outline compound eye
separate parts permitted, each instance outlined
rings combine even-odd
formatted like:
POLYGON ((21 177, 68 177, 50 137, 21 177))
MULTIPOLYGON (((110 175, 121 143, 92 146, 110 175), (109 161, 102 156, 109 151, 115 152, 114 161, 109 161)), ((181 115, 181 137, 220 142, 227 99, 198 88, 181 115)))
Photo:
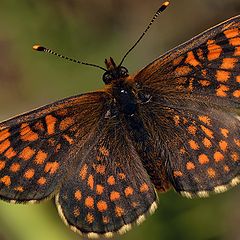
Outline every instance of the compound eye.
POLYGON ((113 81, 113 77, 109 72, 105 72, 103 76, 103 80, 105 84, 107 84, 111 83, 112 79, 113 81))
POLYGON ((128 76, 128 71, 125 67, 121 67, 119 71, 121 77, 124 77, 128 76))

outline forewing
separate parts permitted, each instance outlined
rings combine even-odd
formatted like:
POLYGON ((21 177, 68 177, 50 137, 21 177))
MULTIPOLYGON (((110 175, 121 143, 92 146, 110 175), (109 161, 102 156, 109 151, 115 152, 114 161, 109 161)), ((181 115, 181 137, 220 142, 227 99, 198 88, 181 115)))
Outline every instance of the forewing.
POLYGON ((56 191, 64 179, 64 177, 67 173, 68 165, 72 164, 73 159, 78 150, 78 145, 84 142, 87 138, 90 132, 94 131, 102 114, 102 110, 105 102, 104 101, 103 93, 97 92, 95 93, 85 94, 65 99, 13 118, 0 124, 0 197, 5 200, 21 202, 40 200, 47 198, 56 191))
MULTIPOLYGON (((156 169, 170 180, 176 190, 186 196, 207 196, 210 191, 222 192, 239 183, 240 165, 239 161, 240 151, 239 141, 240 137, 240 127, 239 118, 236 114, 236 110, 240 105, 240 16, 236 16, 208 30, 165 54, 139 72, 133 79, 137 89, 137 95, 141 103, 139 107, 139 114, 143 120, 145 128, 149 130, 149 134, 152 138, 153 151, 159 156, 160 160, 153 159, 151 168, 156 169)), ((153 182, 161 182, 156 174, 153 182)))
POLYGON ((122 123, 114 117, 109 119, 105 119, 102 123, 98 134, 99 138, 93 137, 81 149, 77 157, 79 161, 72 175, 65 181, 56 198, 56 202, 59 212, 66 224, 70 226, 72 230, 91 238, 100 236, 111 237, 114 232, 123 233, 131 228, 132 223, 141 223, 145 218, 145 214, 155 211, 156 205, 156 195, 152 184, 147 173, 144 168, 139 157, 134 148, 122 123))
POLYGON ((240 16, 236 16, 208 30, 187 42, 170 51, 153 62, 137 74, 134 80, 140 84, 143 88, 159 92, 164 97, 171 99, 186 98, 187 95, 195 96, 197 101, 212 101, 213 104, 220 106, 239 106, 240 100, 240 48, 240 16))

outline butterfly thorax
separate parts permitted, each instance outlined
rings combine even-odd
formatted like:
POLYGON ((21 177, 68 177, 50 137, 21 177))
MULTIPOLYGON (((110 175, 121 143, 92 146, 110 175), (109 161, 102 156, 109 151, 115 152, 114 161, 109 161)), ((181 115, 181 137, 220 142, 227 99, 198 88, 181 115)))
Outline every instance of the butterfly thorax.
POLYGON ((129 116, 133 116, 137 111, 137 100, 135 94, 134 96, 134 91, 131 85, 124 79, 119 79, 113 83, 112 90, 113 97, 116 103, 116 107, 117 107, 119 112, 125 115, 129 116))

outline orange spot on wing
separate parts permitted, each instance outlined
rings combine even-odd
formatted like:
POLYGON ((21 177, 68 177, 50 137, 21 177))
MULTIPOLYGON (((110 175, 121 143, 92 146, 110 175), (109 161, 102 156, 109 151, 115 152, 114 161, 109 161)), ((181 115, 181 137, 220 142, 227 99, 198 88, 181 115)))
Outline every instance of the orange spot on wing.
POLYGON ((240 76, 236 76, 236 82, 240 83, 240 76))
POLYGON ((207 116, 203 116, 205 115, 197 117, 199 118, 199 120, 208 125, 211 125, 211 121, 209 117, 207 116))
POLYGON ((225 172, 229 172, 230 170, 230 168, 226 165, 224 165, 224 170, 225 172))
POLYGON ((95 219, 93 215, 90 213, 89 213, 86 215, 86 219, 87 223, 92 224, 93 223, 95 219))
POLYGON ((47 131, 49 135, 54 134, 55 132, 55 127, 57 120, 56 118, 51 115, 47 115, 45 118, 46 123, 47 127, 47 131))
POLYGON ((109 155, 109 151, 103 146, 102 145, 99 149, 100 153, 104 156, 108 157, 109 155))
POLYGON ((210 85, 212 83, 210 81, 206 80, 199 80, 199 82, 201 85, 205 87, 210 85))
POLYGON ((35 170, 33 169, 28 169, 24 174, 24 176, 26 179, 30 179, 34 176, 35 172, 35 170))
POLYGON ((80 201, 82 198, 82 194, 80 190, 77 190, 74 194, 75 199, 78 201, 80 201))
POLYGON ((32 131, 28 124, 27 123, 23 123, 21 126, 20 135, 22 137, 20 137, 22 141, 36 141, 38 138, 38 134, 32 131))
POLYGON ((222 64, 220 68, 223 69, 233 69, 238 61, 237 58, 224 58, 222 64))
POLYGON ((179 65, 179 64, 183 59, 185 57, 181 56, 173 60, 173 64, 174 66, 179 65))
POLYGON ((135 208, 139 206, 140 205, 139 202, 135 201, 134 200, 131 204, 133 208, 135 208))
POLYGON ((19 187, 15 187, 14 190, 19 192, 23 192, 24 190, 22 186, 17 186, 19 187))
POLYGON ((235 144, 239 147, 240 147, 240 140, 236 139, 234 139, 235 144))
POLYGON ((81 216, 80 215, 80 209, 78 208, 74 208, 73 213, 75 217, 81 216))
POLYGON ((181 77, 177 78, 177 83, 180 84, 185 84, 188 80, 188 78, 184 77, 181 77))
POLYGON ((19 158, 21 158, 26 161, 32 158, 32 157, 35 153, 35 150, 34 150, 29 147, 25 147, 19 155, 19 158))
POLYGON ((115 178, 113 176, 109 176, 111 177, 108 177, 107 181, 109 185, 114 185, 115 183, 115 178))
POLYGON ((110 222, 109 217, 104 216, 103 215, 102 220, 104 224, 108 224, 110 222))
POLYGON ((56 113, 57 115, 63 117, 67 115, 68 114, 68 110, 63 108, 63 109, 58 110, 56 113))
POLYGON ((240 46, 238 47, 235 48, 234 56, 240 56, 240 46))
POLYGON ((227 82, 229 80, 231 73, 227 71, 221 70, 217 70, 216 75, 216 77, 217 81, 222 82, 227 82))
POLYGON ((203 50, 199 48, 198 50, 197 48, 197 54, 199 58, 199 59, 204 60, 203 54, 203 50))
POLYGON ((10 148, 5 152, 4 156, 5 154, 5 158, 6 157, 9 159, 14 158, 12 157, 16 156, 17 153, 12 149, 14 148, 10 148))
POLYGON ((11 173, 12 172, 16 172, 20 170, 20 164, 18 163, 13 163, 10 168, 11 173))
POLYGON ((55 149, 55 153, 58 153, 61 148, 61 144, 60 143, 58 144, 57 145, 55 149))
POLYGON ((190 162, 187 162, 186 166, 187 170, 194 170, 195 168, 195 167, 194 163, 189 161, 190 162))
POLYGON ((129 186, 125 188, 124 192, 126 197, 127 197, 133 194, 133 190, 134 191, 132 187, 129 186))
POLYGON ((55 139, 51 138, 46 141, 50 144, 48 145, 55 146, 55 141, 56 143, 55 139))
POLYGON ((208 168, 207 171, 207 173, 210 178, 214 178, 216 175, 216 173, 214 169, 212 168, 208 168))
POLYGON ((202 154, 200 155, 199 155, 198 159, 199 163, 203 165, 203 164, 207 164, 209 161, 209 159, 207 155, 206 154, 202 154))
POLYGON ((174 121, 176 126, 178 126, 180 122, 180 117, 177 115, 176 114, 173 118, 174 121))
POLYGON ((106 173, 105 172, 106 166, 102 164, 98 164, 97 166, 96 164, 96 172, 102 174, 106 173))
POLYGON ((91 190, 93 190, 94 186, 94 179, 93 175, 90 174, 88 178, 88 179, 87 183, 91 190))
POLYGON ((195 136, 197 129, 195 126, 191 125, 188 127, 189 134, 190 132, 193 136, 194 134, 195 136))
POLYGON ((196 141, 192 140, 190 140, 189 143, 190 148, 194 150, 198 150, 199 148, 199 146, 196 141))
POLYGON ((231 38, 236 37, 239 35, 239 31, 238 28, 232 28, 234 29, 229 29, 224 31, 224 33, 227 38, 231 38))
POLYGON ((106 211, 108 207, 107 208, 107 203, 104 201, 101 200, 97 202, 97 207, 100 212, 102 212, 106 211))
POLYGON ((94 208, 94 199, 92 197, 88 196, 85 200, 85 206, 89 208, 94 208))
POLYGON ((217 162, 221 161, 225 158, 224 157, 222 153, 217 151, 217 152, 214 153, 214 160, 217 162))
POLYGON ((186 149, 183 147, 181 148, 180 149, 180 154, 185 154, 186 153, 186 149))
POLYGON ((185 124, 189 123, 188 122, 187 118, 183 117, 183 123, 185 124))
POLYGON ((80 176, 82 180, 85 180, 87 174, 87 170, 88 168, 87 164, 84 164, 79 173, 80 176))
POLYGON ((6 162, 1 160, 0 163, 0 171, 5 168, 6 162))
POLYGON ((238 161, 239 160, 239 156, 237 152, 233 152, 231 155, 231 157, 233 160, 234 161, 238 161))
POLYGON ((140 192, 145 192, 149 191, 149 188, 147 184, 145 183, 143 183, 140 187, 140 192))
POLYGON ((102 185, 98 184, 96 186, 96 192, 99 196, 100 195, 104 192, 104 187, 102 185))
POLYGON ((183 173, 180 171, 174 171, 173 173, 174 177, 179 177, 183 176, 183 173))
POLYGON ((44 127, 42 123, 43 122, 38 121, 40 122, 37 122, 34 126, 36 130, 45 131, 44 127))
POLYGON ((40 177, 37 182, 39 185, 44 185, 46 182, 46 178, 42 177, 40 177))
POLYGON ((0 182, 1 182, 6 186, 10 186, 11 182, 11 178, 7 175, 5 176, 1 178, 0 177, 0 182))
POLYGON ((228 146, 228 143, 225 141, 221 140, 219 143, 220 148, 222 151, 226 151, 228 146))
POLYGON ((123 173, 119 173, 118 175, 119 179, 123 179, 122 180, 126 179, 126 175, 123 173))
POLYGON ((60 130, 63 131, 70 127, 70 126, 74 124, 74 119, 70 117, 67 117, 61 121, 59 127, 60 130))
POLYGON ((220 130, 223 136, 227 138, 229 133, 230 132, 226 129, 222 128, 220 128, 220 130))
POLYGON ((229 87, 225 85, 220 84, 218 88, 216 90, 216 95, 220 97, 226 97, 227 95, 227 93, 225 92, 229 91, 229 87))
POLYGON ((10 142, 8 139, 6 140, 0 144, 0 154, 1 154, 10 146, 10 142))
POLYGON ((208 60, 211 61, 219 58, 221 53, 222 53, 222 49, 219 45, 215 44, 215 41, 213 40, 208 40, 207 44, 208 46, 208 60))
POLYGON ((6 130, 2 130, 0 133, 0 142, 4 140, 10 136, 10 131, 9 133, 8 129, 4 129, 6 130))
POLYGON ((207 71, 208 70, 204 69, 201 71, 202 76, 205 77, 207 76, 207 71))
POLYGON ((56 162, 47 162, 45 166, 44 171, 47 173, 53 174, 57 172, 55 171, 57 171, 59 167, 59 163, 55 161, 56 162))
POLYGON ((240 44, 240 37, 236 37, 238 38, 233 38, 229 40, 229 43, 233 46, 239 46, 240 44))
POLYGON ((74 143, 74 140, 70 137, 68 135, 64 134, 63 137, 63 138, 67 139, 66 140, 70 145, 74 143))
POLYGON ((124 209, 118 206, 116 206, 115 209, 115 213, 117 217, 120 217, 124 215, 124 209))
POLYGON ((187 57, 185 61, 185 63, 189 64, 195 67, 199 65, 200 67, 201 65, 201 64, 195 57, 192 51, 190 51, 189 53, 188 51, 187 57))
POLYGON ((41 150, 40 149, 36 155, 35 160, 34 160, 36 164, 40 165, 44 163, 44 162, 47 158, 48 154, 44 152, 41 150))
POLYGON ((213 132, 209 129, 202 125, 201 126, 201 127, 203 131, 208 137, 213 138, 213 132))
POLYGON ((233 92, 233 96, 237 98, 239 98, 240 96, 240 90, 237 90, 233 92))
POLYGON ((120 197, 120 193, 116 191, 112 191, 110 194, 110 199, 111 201, 115 201, 119 199, 120 197))
POLYGON ((208 148, 210 148, 212 145, 211 141, 207 138, 205 137, 202 142, 203 142, 203 145, 208 148))
POLYGON ((184 76, 189 74, 192 70, 189 66, 179 66, 181 67, 177 67, 175 70, 175 74, 178 76, 184 76))

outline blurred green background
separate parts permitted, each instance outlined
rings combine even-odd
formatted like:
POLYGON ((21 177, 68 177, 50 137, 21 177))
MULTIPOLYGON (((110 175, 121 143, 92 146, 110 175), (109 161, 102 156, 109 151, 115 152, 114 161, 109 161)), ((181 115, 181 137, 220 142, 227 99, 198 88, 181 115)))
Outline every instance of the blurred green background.
MULTIPOLYGON (((160 4, 160 0, 107 0, 103 1, 95 0, 43 0, 39 1, 29 0, 0 0, 0 120, 61 98, 88 91, 93 91, 103 86, 101 79, 103 73, 97 69, 87 67, 64 61, 55 57, 34 52, 31 48, 33 44, 40 43, 71 57, 98 64, 103 66, 105 58, 111 56, 118 62, 126 51, 141 33, 160 4)), ((188 239, 203 240, 213 240, 224 239, 239 240, 240 209, 239 204, 240 195, 239 186, 223 194, 215 195, 208 199, 201 199, 189 200, 181 197, 173 191, 160 195, 160 203, 157 212, 144 223, 123 236, 117 236, 113 239, 133 240, 138 239, 156 240, 188 239)), ((177 0, 171 2, 171 7, 159 18, 145 38, 126 60, 125 64, 132 73, 136 72, 159 55, 208 28, 239 13, 240 9, 240 0, 177 0)), ((72 240, 81 239, 78 235, 73 233, 66 227, 58 216, 53 201, 45 202, 38 205, 14 205, 0 201, 0 240, 72 240)))

